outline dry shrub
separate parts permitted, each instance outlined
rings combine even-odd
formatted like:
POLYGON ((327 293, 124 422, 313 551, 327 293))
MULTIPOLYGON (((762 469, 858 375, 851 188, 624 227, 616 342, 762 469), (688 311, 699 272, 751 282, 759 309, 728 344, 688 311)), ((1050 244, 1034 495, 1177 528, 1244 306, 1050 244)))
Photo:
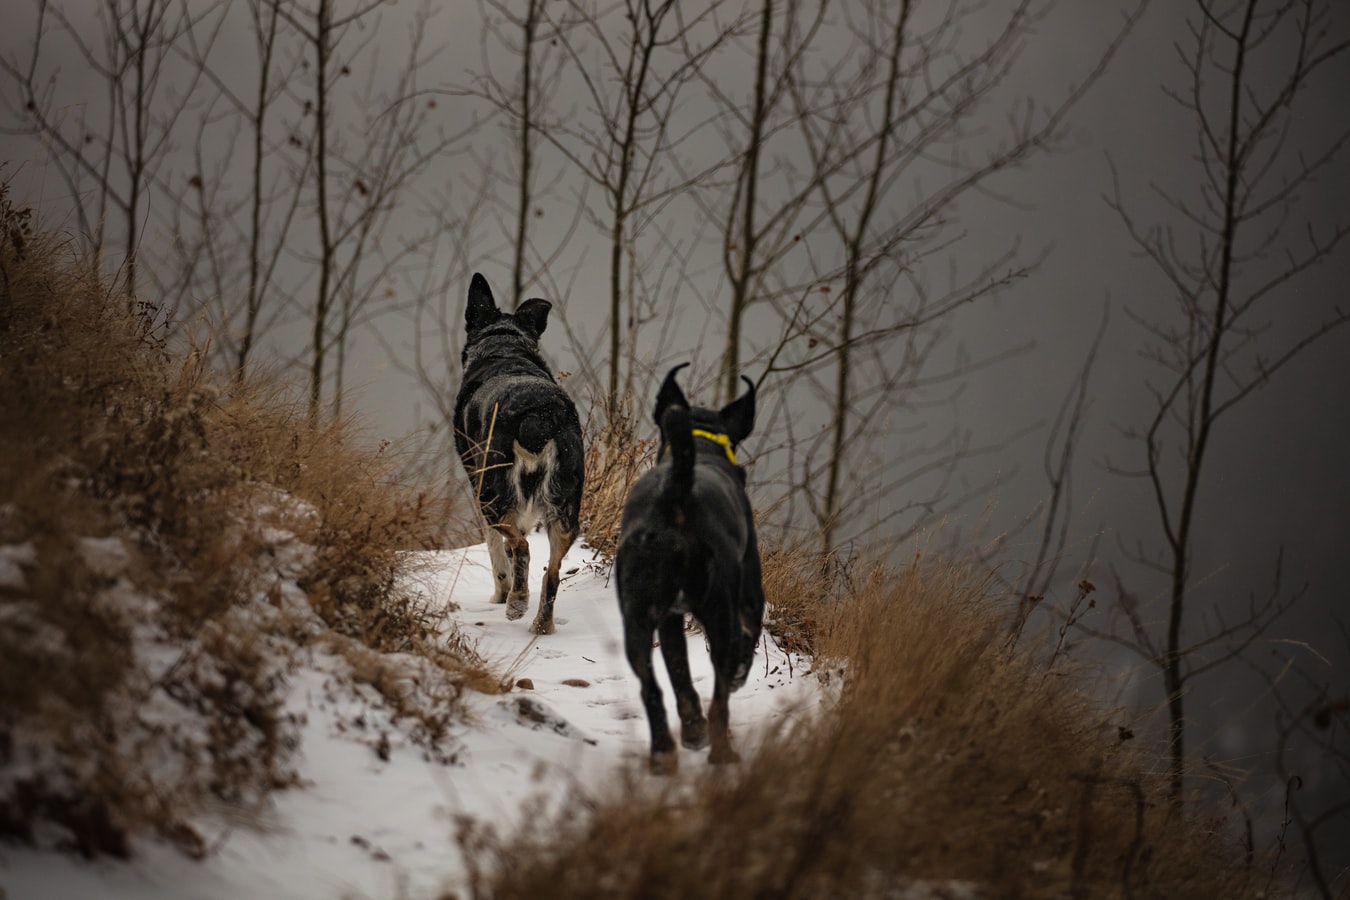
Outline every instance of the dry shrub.
POLYGON ((617 549, 624 501, 636 480, 655 463, 657 439, 639 437, 640 421, 635 413, 633 399, 627 396, 604 427, 588 424, 586 438, 585 479, 581 511, 581 530, 589 545, 607 560, 612 560, 617 549))
POLYGON ((836 597, 848 591, 852 568, 858 561, 820 550, 817 540, 798 538, 786 543, 766 537, 761 514, 756 515, 760 538, 761 565, 766 604, 765 628, 783 650, 814 657, 818 652, 820 632, 828 620, 836 597))
POLYGON ((313 428, 303 407, 279 380, 264 373, 239 384, 212 376, 201 346, 178 351, 163 340, 152 309, 133 304, 47 235, 34 234, 0 189, 0 810, 0 835, 32 840, 44 821, 63 825, 71 845, 86 853, 126 854, 129 833, 154 830, 196 854, 204 848, 187 821, 205 806, 222 802, 247 810, 296 778, 291 763, 300 727, 284 707, 286 684, 302 646, 327 633, 368 669, 368 657, 391 653, 417 654, 425 691, 436 699, 413 710, 398 679, 372 678, 396 715, 415 716, 413 739, 439 740, 465 686, 493 678, 425 598, 396 591, 410 550, 437 545, 451 511, 446 497, 393 484, 388 449, 367 450, 349 420, 313 428))
POLYGON ((1155 764, 1118 741, 1115 727, 1026 657, 1006 652, 1002 626, 989 612, 984 585, 956 567, 917 563, 900 577, 874 571, 847 597, 839 597, 817 635, 820 654, 840 661, 846 676, 837 704, 813 720, 785 726, 740 766, 678 783, 661 785, 634 771, 624 772, 611 795, 575 799, 553 815, 535 817, 520 834, 501 836, 493 828, 461 822, 460 841, 469 859, 472 894, 478 898, 589 897, 699 898, 785 897, 1257 897, 1269 886, 1222 835, 1223 822, 1181 812, 1167 801, 1163 781, 1147 773, 1155 764))
MULTIPOLYGON (((367 685, 382 697, 390 715, 391 722, 398 725, 410 742, 422 748, 425 759, 448 765, 456 761, 456 750, 449 742, 452 726, 462 721, 461 695, 466 685, 464 678, 446 679, 440 667, 444 661, 436 659, 437 653, 381 653, 357 642, 334 635, 329 645, 346 660, 350 668, 349 676, 353 685, 367 685)), ((375 728, 369 717, 362 714, 353 719, 353 728, 368 732, 371 745, 380 759, 389 760, 390 744, 388 732, 375 728)), ((502 679, 498 678, 489 685, 468 684, 500 693, 502 679)))

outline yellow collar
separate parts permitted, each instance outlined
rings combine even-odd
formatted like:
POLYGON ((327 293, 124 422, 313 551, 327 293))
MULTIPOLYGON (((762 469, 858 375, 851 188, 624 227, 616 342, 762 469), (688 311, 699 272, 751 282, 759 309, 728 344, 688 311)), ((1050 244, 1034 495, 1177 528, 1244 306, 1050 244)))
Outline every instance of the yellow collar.
POLYGON ((731 446, 731 440, 727 434, 710 432, 702 429, 693 429, 692 434, 696 437, 701 437, 714 442, 722 446, 726 453, 727 457, 732 464, 736 464, 736 458, 731 446))

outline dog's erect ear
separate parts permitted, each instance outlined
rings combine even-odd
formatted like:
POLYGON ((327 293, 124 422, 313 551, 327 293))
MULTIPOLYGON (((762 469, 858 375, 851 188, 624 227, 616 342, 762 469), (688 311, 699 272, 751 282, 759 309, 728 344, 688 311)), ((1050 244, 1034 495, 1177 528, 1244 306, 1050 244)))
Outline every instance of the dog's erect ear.
POLYGON ((465 313, 465 322, 467 331, 475 331, 497 321, 501 315, 486 279, 479 273, 475 273, 471 279, 465 313))
POLYGON ((755 385, 748 377, 741 375, 742 380, 747 384, 747 391, 739 398, 720 409, 720 415, 727 434, 733 444, 737 444, 751 433, 755 416, 755 385))
POLYGON ((676 380, 677 373, 691 364, 687 362, 676 366, 669 371, 658 392, 654 414, 654 418, 659 429, 665 409, 673 404, 688 407, 688 403, 676 380))
POLYGON ((517 322, 536 340, 540 337, 545 330, 552 304, 548 301, 540 298, 534 298, 526 301, 518 307, 514 315, 517 322))

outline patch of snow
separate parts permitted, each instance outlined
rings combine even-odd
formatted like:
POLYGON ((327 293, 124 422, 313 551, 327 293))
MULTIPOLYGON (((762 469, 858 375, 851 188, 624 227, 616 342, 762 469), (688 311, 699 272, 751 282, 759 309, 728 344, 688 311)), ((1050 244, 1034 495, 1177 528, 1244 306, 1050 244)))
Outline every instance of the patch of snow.
POLYGON ((23 569, 37 566, 37 549, 30 541, 22 544, 0 546, 0 589, 23 591, 27 589, 27 583, 23 569))
POLYGON ((127 571, 131 561, 131 553, 123 539, 117 536, 98 538, 84 537, 77 540, 77 548, 85 564, 92 573, 101 577, 111 579, 117 578, 127 571))
MULTIPOLYGON (((504 606, 490 603, 492 579, 486 546, 414 555, 407 587, 448 610, 464 635, 518 687, 506 695, 467 694, 468 721, 456 725, 442 754, 433 754, 407 738, 373 691, 343 678, 344 661, 318 647, 308 647, 289 683, 286 711, 300 723, 301 747, 292 762, 302 786, 276 793, 264 818, 241 823, 227 809, 193 824, 212 851, 200 862, 157 840, 137 840, 131 861, 87 860, 57 853, 0 844, 0 895, 10 900, 51 896, 95 896, 116 900, 350 897, 434 897, 447 890, 463 891, 464 867, 453 835, 463 818, 492 823, 506 833, 541 801, 551 807, 573 789, 592 793, 612 781, 620 767, 646 765, 649 732, 636 685, 623 653, 621 621, 614 589, 590 560, 591 551, 579 541, 565 559, 556 610, 557 634, 541 637, 529 633, 530 618, 507 622, 504 606)), ((747 684, 731 698, 731 725, 738 748, 749 750, 760 732, 816 710, 825 694, 805 659, 787 656, 765 636, 747 684)), ((705 705, 711 692, 712 670, 702 634, 689 635, 691 670, 705 705)), ((284 582, 299 548, 278 534, 277 577, 284 582)), ((543 535, 532 535, 533 590, 537 591, 548 543, 543 535)), ((684 773, 707 769, 707 751, 679 750, 684 773)), ((673 717, 673 700, 662 665, 657 668, 673 717)))

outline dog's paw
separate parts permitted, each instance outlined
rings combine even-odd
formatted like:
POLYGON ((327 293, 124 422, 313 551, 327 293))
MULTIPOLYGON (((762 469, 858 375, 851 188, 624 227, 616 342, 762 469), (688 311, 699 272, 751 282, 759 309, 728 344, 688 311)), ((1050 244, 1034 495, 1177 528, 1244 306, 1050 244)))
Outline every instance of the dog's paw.
POLYGON ((649 766, 651 774, 662 776, 672 776, 678 771, 678 754, 672 750, 667 752, 653 752, 649 760, 649 766))
POLYGON ((544 621, 537 617, 531 627, 532 632, 541 635, 550 635, 555 633, 555 625, 552 619, 544 621))
POLYGON ((529 600, 528 596, 512 596, 507 599, 506 619, 515 621, 522 618, 528 610, 529 606, 529 600))
POLYGON ((709 739, 705 720, 694 723, 681 723, 681 742, 684 747, 693 750, 700 750, 709 745, 709 739))
POLYGON ((721 765, 740 762, 741 756, 729 745, 714 746, 709 755, 709 762, 714 765, 721 765))

